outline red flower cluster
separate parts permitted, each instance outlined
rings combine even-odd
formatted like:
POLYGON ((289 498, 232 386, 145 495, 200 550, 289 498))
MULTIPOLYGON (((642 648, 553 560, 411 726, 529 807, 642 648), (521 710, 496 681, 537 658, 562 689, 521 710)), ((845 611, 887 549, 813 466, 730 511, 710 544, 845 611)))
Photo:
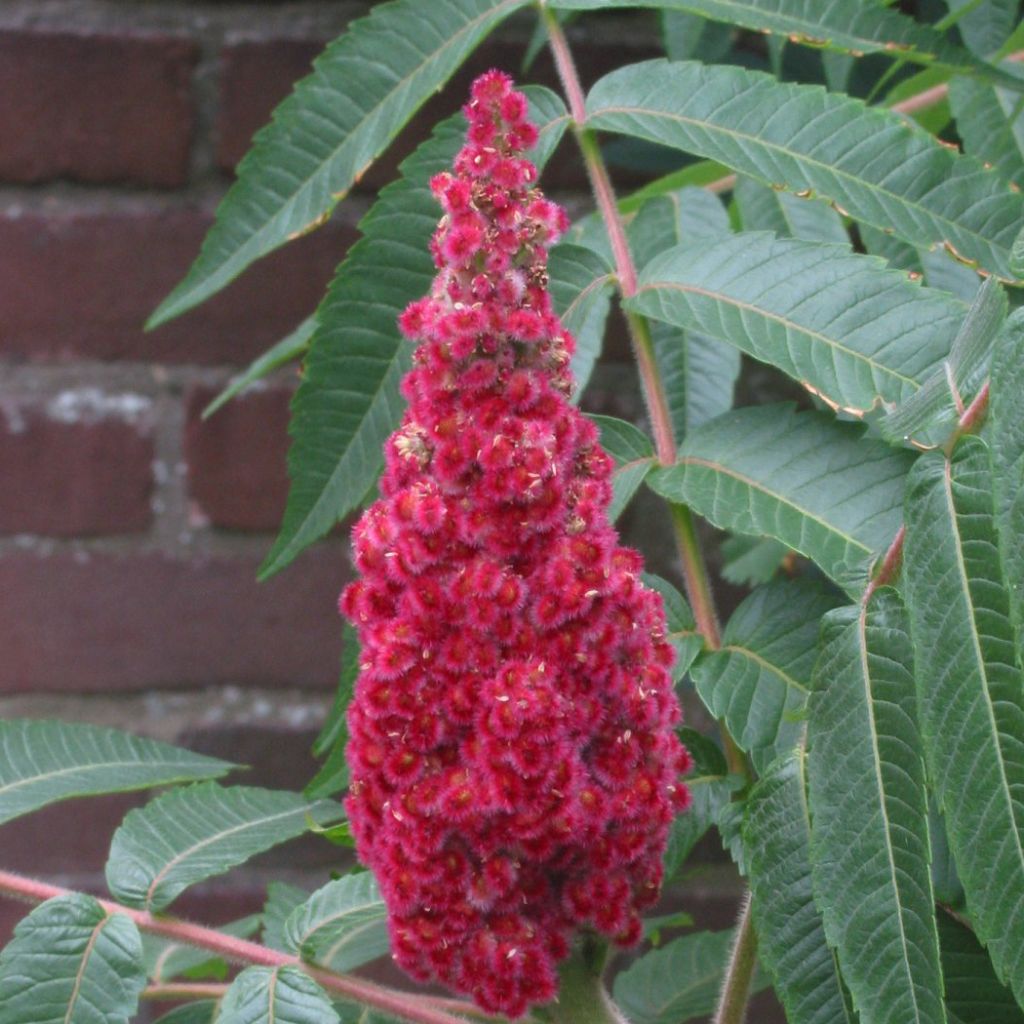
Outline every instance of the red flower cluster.
POLYGON ((690 799, 681 779, 690 762, 673 729, 681 717, 669 671, 672 659, 660 596, 641 585, 639 554, 621 547, 607 519, 612 461, 599 445, 595 427, 567 401, 573 387, 568 365, 574 343, 551 308, 546 271, 547 249, 567 227, 565 212, 535 189, 536 168, 520 154, 538 138, 524 98, 501 72, 489 72, 473 83, 467 141, 450 173, 439 174, 430 184, 445 211, 430 247, 439 270, 430 295, 410 305, 399 320, 403 332, 420 343, 402 391, 410 403, 402 425, 388 441, 380 498, 354 529, 355 560, 361 577, 342 594, 342 612, 357 626, 363 659, 349 716, 351 789, 347 804, 360 858, 375 871, 389 907, 393 955, 413 977, 438 980, 473 997, 483 1009, 515 1017, 557 994, 556 963, 567 955, 572 929, 587 926, 628 945, 642 934, 638 911, 656 900, 662 875, 661 858, 672 818, 690 799))

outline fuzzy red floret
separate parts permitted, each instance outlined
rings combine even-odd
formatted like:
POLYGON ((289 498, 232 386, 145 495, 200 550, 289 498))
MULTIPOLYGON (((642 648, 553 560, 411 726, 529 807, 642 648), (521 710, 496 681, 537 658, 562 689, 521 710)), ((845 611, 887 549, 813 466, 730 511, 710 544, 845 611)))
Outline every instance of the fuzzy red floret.
POLYGON ((521 152, 537 139, 524 98, 506 75, 493 70, 475 81, 467 107, 468 136, 451 173, 437 174, 430 184, 445 212, 430 246, 439 270, 430 294, 407 307, 400 330, 419 345, 401 390, 410 403, 401 427, 387 442, 381 496, 353 530, 355 559, 362 578, 347 588, 339 605, 360 634, 361 668, 349 714, 351 789, 347 804, 360 858, 375 871, 387 902, 394 956, 411 975, 468 993, 484 1010, 515 1017, 556 994, 558 961, 567 955, 573 929, 590 928, 626 945, 641 936, 638 912, 656 899, 671 816, 689 802, 682 776, 690 762, 674 731, 681 717, 670 674, 672 660, 661 599, 640 582, 640 556, 622 547, 607 517, 612 461, 598 444, 596 429, 570 404, 572 339, 560 324, 547 291, 546 250, 567 228, 565 212, 533 187, 537 171, 521 152))

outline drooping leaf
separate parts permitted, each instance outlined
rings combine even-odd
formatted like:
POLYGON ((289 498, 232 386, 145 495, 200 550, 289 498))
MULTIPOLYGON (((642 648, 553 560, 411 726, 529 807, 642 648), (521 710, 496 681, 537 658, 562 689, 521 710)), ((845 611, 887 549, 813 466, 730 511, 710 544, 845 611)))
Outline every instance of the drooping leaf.
POLYGON ((966 151, 985 163, 991 164, 1003 180, 1024 187, 1024 120, 1019 109, 1019 96, 1013 92, 985 83, 958 78, 951 81, 949 96, 953 114, 966 151))
MULTIPOLYGON (((683 936, 645 954, 615 977, 613 991, 614 998, 632 1024, 681 1024, 714 1011, 733 938, 732 931, 699 933, 683 936)), ((760 974, 755 976, 753 990, 765 987, 767 981, 760 974)))
POLYGON ((913 437, 916 443, 938 444, 946 439, 960 409, 956 399, 964 395, 972 380, 979 378, 990 358, 993 344, 1006 317, 1007 305, 1006 295, 994 279, 989 278, 979 291, 953 342, 949 355, 924 382, 921 388, 879 422, 880 432, 889 440, 899 441, 913 437))
MULTIPOLYGON (((305 366, 306 374, 293 401, 289 469, 292 484, 281 531, 260 572, 263 578, 275 573, 357 507, 376 480, 383 463, 382 444, 399 423, 404 404, 398 389, 401 378, 411 365, 412 346, 400 337, 396 319, 408 303, 428 292, 435 270, 427 246, 441 212, 429 189, 429 177, 449 166, 464 136, 464 118, 449 118, 401 166, 402 178, 385 188, 360 226, 363 236, 340 266, 317 313, 317 325, 305 366)), ((540 164, 549 155, 566 125, 564 106, 555 94, 543 89, 528 89, 532 116, 542 133, 534 157, 540 164)))
POLYGON ((702 332, 779 368, 829 404, 860 415, 879 402, 895 403, 914 393, 929 373, 948 354, 957 329, 967 313, 966 307, 946 294, 923 289, 874 258, 854 254, 848 246, 778 238, 770 234, 743 232, 715 242, 690 243, 667 251, 648 264, 640 275, 638 293, 624 304, 636 313, 702 332))
POLYGON ((222 776, 236 766, 227 762, 112 729, 83 724, 44 720, 13 719, 0 722, 0 824, 59 800, 88 795, 120 792, 222 776))
POLYGON ((786 1009, 788 1024, 853 1024, 854 1017, 847 1003, 836 958, 827 945, 821 915, 814 901, 810 859, 810 819, 807 801, 806 762, 801 750, 772 764, 753 788, 747 800, 743 831, 752 901, 751 908, 758 939, 758 956, 773 980, 775 990, 786 1009))
MULTIPOLYGON (((206 976, 218 975, 225 978, 227 974, 227 964, 207 950, 145 933, 142 937, 143 957, 147 975, 157 982, 165 982, 183 975, 195 977, 197 969, 209 968, 201 972, 206 976)), ((237 938, 250 938, 260 929, 261 919, 259 914, 246 916, 218 927, 218 931, 237 938)))
POLYGON ((339 972, 348 971, 387 953, 389 946, 387 926, 387 910, 374 876, 367 871, 344 876, 329 882, 292 911, 285 925, 284 938, 287 949, 307 960, 339 972))
POLYGON ((315 331, 316 321, 315 316, 309 316, 298 327, 256 359, 240 374, 232 378, 230 382, 203 411, 202 415, 205 420, 251 385, 275 370, 298 358, 304 354, 315 331))
POLYGON ((91 896, 75 893, 53 898, 38 906, 16 926, 13 939, 0 954, 0 1023, 5 1024, 125 1024, 134 1015, 145 980, 140 937, 134 921, 122 914, 110 914, 91 896))
POLYGON ((214 783, 204 783, 166 793, 141 808, 130 811, 114 836, 106 869, 107 884, 115 898, 128 905, 157 911, 168 905, 187 887, 245 862, 248 858, 305 833, 311 821, 322 824, 342 817, 340 806, 326 801, 311 803, 299 794, 248 787, 222 787, 214 783))
POLYGON ((718 160, 769 185, 777 185, 832 200, 859 221, 887 230, 920 247, 943 246, 1006 280, 1017 279, 1010 266, 1010 250, 1024 216, 1024 196, 1012 192, 973 158, 955 154, 925 132, 911 128, 896 114, 816 86, 782 83, 767 75, 736 67, 658 60, 629 65, 603 77, 586 98, 589 127, 628 135, 718 160))
POLYGON ((292 912, 306 901, 311 894, 303 888, 279 881, 271 881, 267 887, 267 897, 262 914, 262 935, 263 943, 271 948, 283 951, 289 951, 285 938, 285 925, 292 912))
POLYGON ((721 810, 729 801, 733 792, 744 783, 740 777, 730 777, 724 755, 714 742, 691 728, 679 729, 679 736, 693 758, 694 766, 685 779, 693 801, 686 811, 677 814, 673 822, 664 856, 665 880, 671 880, 683 866, 694 846, 718 819, 721 810))
POLYGON ((550 253, 548 262, 549 286, 554 306, 566 328, 575 337, 576 349, 571 362, 571 368, 576 384, 576 396, 583 391, 600 354, 615 281, 614 272, 603 256, 589 248, 565 243, 554 247, 550 253))
POLYGON ((291 966, 275 967, 249 967, 238 975, 223 998, 216 1024, 339 1024, 339 1016, 321 987, 299 968, 291 966))
POLYGON ((997 52, 1018 23, 1020 16, 1019 0, 982 0, 981 4, 973 0, 944 0, 952 15, 956 15, 956 25, 966 45, 979 56, 988 57, 997 52))
POLYGON ((996 520, 1002 568, 1010 599, 1010 610, 1016 629, 1018 651, 1024 638, 1024 535, 1024 313, 1017 311, 1007 320, 994 350, 991 377, 991 431, 990 436, 996 520))
POLYGON ((855 579, 866 559, 888 546, 900 526, 903 480, 914 456, 863 436, 863 429, 818 412, 796 412, 791 404, 749 407, 733 411, 694 431, 683 444, 675 467, 654 469, 647 479, 648 486, 669 500, 687 504, 718 527, 743 533, 769 535, 816 562, 834 580, 854 591, 862 584, 855 579))
POLYGON ((945 1019, 931 876, 923 754, 916 722, 912 648, 906 612, 894 589, 881 588, 863 605, 837 609, 826 616, 809 709, 807 769, 812 826, 811 857, 815 891, 820 894, 825 933, 838 954, 842 974, 862 1019, 879 1024, 941 1024, 945 1019))
POLYGON ((770 581, 779 570, 790 549, 772 538, 737 535, 726 538, 721 547, 723 563, 720 571, 723 579, 738 586, 753 587, 770 581))
POLYGON ((668 633, 666 638, 676 650, 676 658, 672 669, 674 681, 678 683, 688 670, 704 645, 704 640, 698 630, 692 610, 683 595, 667 581, 658 576, 645 572, 642 577, 645 585, 661 594, 664 603, 668 633))
POLYGON ((966 896, 967 908, 979 939, 987 946, 999 976, 1012 986, 1019 1000, 1024 994, 1024 681, 1015 660, 1015 644, 1009 618, 1009 600, 1000 574, 988 449, 979 437, 964 437, 949 462, 941 453, 925 453, 910 473, 906 510, 907 530, 903 570, 914 644, 918 711, 930 777, 946 820, 949 840, 966 896))
POLYGON ((1024 1024, 1024 1013, 1014 999, 1012 993, 999 982, 987 954, 970 930, 946 913, 940 912, 938 918, 943 973, 945 985, 947 1018, 950 1024, 1024 1024))
POLYGON ((731 233, 728 215, 720 200, 705 189, 687 185, 648 200, 639 208, 628 225, 627 236, 636 266, 642 268, 661 252, 688 241, 723 238, 731 233))
POLYGON ((745 176, 739 176, 734 192, 745 231, 770 231, 781 237, 790 237, 813 241, 848 244, 849 239, 841 217, 828 203, 821 199, 802 198, 790 192, 771 188, 745 176))
POLYGON ((614 460, 616 467, 612 480, 613 496, 608 511, 609 520, 614 522, 626 507, 656 462, 653 445, 648 437, 631 423, 610 416, 592 415, 588 417, 599 427, 601 444, 614 460))
POLYGON ((730 48, 734 31, 732 26, 719 21, 715 21, 679 10, 666 10, 661 11, 662 33, 666 54, 670 60, 683 60, 697 58, 710 63, 723 58, 730 48))
POLYGON ((237 168, 237 179, 219 207, 200 254, 186 276, 152 315, 149 326, 156 326, 188 310, 215 293, 253 262, 291 239, 318 226, 421 106, 452 74, 492 29, 526 0, 438 0, 426 6, 414 0, 397 0, 375 8, 367 17, 357 21, 315 61, 313 71, 276 110, 272 121, 257 136, 253 147, 237 168))
POLYGON ((996 76, 997 72, 936 30, 883 5, 865 0, 556 0, 555 5, 562 9, 595 9, 619 7, 655 7, 684 11, 754 30, 780 35, 790 42, 862 56, 871 53, 892 54, 908 61, 925 65, 937 64, 967 73, 974 72, 984 76, 996 76))
POLYGON ((803 712, 807 702, 822 616, 840 602, 839 594, 821 582, 799 579, 774 581, 758 588, 739 605, 723 630, 721 649, 705 652, 690 669, 697 691, 713 716, 724 721, 738 746, 750 755, 757 772, 762 772, 773 759, 797 746, 804 729, 803 712))

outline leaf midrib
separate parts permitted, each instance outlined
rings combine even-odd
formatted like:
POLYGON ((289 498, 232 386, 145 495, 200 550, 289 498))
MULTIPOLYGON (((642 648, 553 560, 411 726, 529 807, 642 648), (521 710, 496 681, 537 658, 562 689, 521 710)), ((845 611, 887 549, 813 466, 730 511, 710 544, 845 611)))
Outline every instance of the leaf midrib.
MULTIPOLYGON (((894 200, 899 204, 919 211, 922 215, 979 240, 985 248, 995 249, 996 243, 978 232, 968 228, 922 205, 884 187, 867 181, 833 164, 828 164, 809 155, 787 149, 782 145, 768 141, 759 136, 724 127, 712 121, 699 119, 645 107, 606 106, 588 114, 588 119, 606 113, 619 113, 633 116, 642 115, 676 121, 733 137, 738 142, 751 142, 800 162, 815 166, 839 178, 848 180, 863 188, 871 189, 894 200)), ((744 90, 750 93, 756 86, 747 85, 744 90)), ((864 111, 872 109, 865 106, 864 111)), ((723 162, 732 163, 729 159, 723 162)))
POLYGON ((70 1024, 80 993, 81 986, 88 963, 99 937, 107 923, 112 919, 112 915, 105 913, 103 917, 93 928, 83 953, 77 970, 64 1019, 64 1024, 70 1024))
POLYGON ((156 761, 141 761, 137 760, 130 760, 103 762, 98 762, 67 767, 15 780, 0 786, 0 799, 17 788, 47 781, 61 776, 79 773, 141 766, 159 768, 164 767, 186 769, 190 763, 200 767, 204 762, 156 761))

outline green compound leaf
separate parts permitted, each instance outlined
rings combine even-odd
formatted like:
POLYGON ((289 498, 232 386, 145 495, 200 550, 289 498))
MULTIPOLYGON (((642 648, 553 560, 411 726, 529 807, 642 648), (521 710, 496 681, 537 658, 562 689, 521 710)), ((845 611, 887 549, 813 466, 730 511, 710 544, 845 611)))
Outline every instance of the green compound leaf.
MULTIPOLYGON (((449 167, 464 138, 465 124, 461 115, 447 120, 401 165, 402 177, 384 189, 360 226, 363 236, 340 266, 317 313, 317 325, 305 366, 305 375, 291 406, 289 469, 292 484, 280 534, 260 571, 263 579, 280 570, 357 507, 374 484, 383 464, 382 445, 399 423, 404 406, 398 383, 411 366, 412 346, 400 336, 396 321, 405 306, 428 291, 436 269, 427 248, 441 212, 429 189, 429 177, 449 167)), ((541 132, 541 140, 533 155, 539 166, 553 149, 567 124, 562 102, 547 89, 527 89, 533 118, 541 132)))
POLYGON ((906 612, 895 590, 883 587, 872 595, 867 606, 839 608, 826 616, 808 723, 808 778, 812 825, 811 854, 815 891, 824 895, 821 906, 828 943, 837 950, 843 977, 863 1020, 883 1024, 941 1024, 945 1019, 930 866, 930 853, 922 746, 915 718, 913 655, 906 612))
POLYGON ((758 957, 773 979, 775 990, 786 1009, 788 1024, 854 1024, 836 960, 826 941, 823 924, 813 896, 810 857, 810 820, 807 799, 806 761, 801 750, 772 764, 753 788, 747 801, 742 831, 752 898, 751 910, 758 937, 758 957))
POLYGON ((576 384, 576 397, 584 390, 601 351, 605 329, 616 279, 611 267, 602 255, 586 247, 566 243, 555 246, 550 252, 548 266, 549 286, 554 306, 566 329, 575 337, 576 349, 571 362, 571 368, 576 384))
POLYGON ((16 926, 13 939, 0 954, 0 1024, 126 1024, 136 1011, 139 995, 145 984, 141 941, 134 921, 122 914, 110 914, 92 897, 79 893, 52 898, 39 906, 16 926))
POLYGON ((821 242, 848 244, 849 239, 841 217, 828 203, 821 199, 802 198, 789 192, 771 188, 745 176, 740 176, 734 190, 744 231, 770 231, 781 237, 789 237, 821 242))
POLYGON ((996 521, 1003 572, 1010 599, 1011 614, 1015 625, 1018 652, 1024 642, 1024 477, 1024 313, 1017 311, 1008 319, 996 343, 991 374, 990 437, 996 521))
POLYGON ((957 155, 928 134, 910 127, 896 114, 814 86, 781 83, 768 75, 736 67, 658 60, 629 65, 606 76, 593 87, 587 100, 589 127, 629 135, 714 159, 766 183, 832 200, 859 221, 887 230, 920 247, 944 246, 1002 279, 1017 280, 1010 266, 1010 250, 1024 217, 1024 196, 1014 193, 973 158, 957 155))
POLYGON ((742 533, 768 535, 813 560, 833 579, 854 592, 864 583, 859 577, 867 559, 890 544, 900 525, 903 482, 914 456, 865 437, 860 426, 836 422, 830 415, 817 412, 796 412, 791 404, 743 408, 729 413, 694 431, 681 447, 676 466, 653 470, 647 480, 648 486, 671 501, 688 505, 718 527, 742 533))
POLYGON ((698 631, 692 610, 683 595, 667 581, 651 573, 643 573, 642 578, 645 585, 661 594, 664 603, 668 632, 666 638, 676 650, 676 658, 672 670, 674 682, 678 683, 683 677, 704 646, 703 637, 698 631))
POLYGON ((690 671, 700 697, 715 718, 724 720, 737 745, 749 755, 760 774, 773 759, 797 746, 803 732, 803 711, 807 703, 822 616, 840 602, 838 594, 831 588, 814 580, 777 580, 755 590, 736 609, 723 631, 721 648, 701 655, 690 671))
POLYGON ((276 968, 250 967, 238 975, 223 998, 216 1024, 339 1024, 340 1018, 327 996, 317 983, 297 967, 285 966, 276 968))
POLYGON ((339 972, 349 971, 388 952, 387 910, 374 876, 368 872, 348 875, 330 882, 312 894, 307 900, 292 911, 284 927, 285 948, 306 960, 339 972))
POLYGON ((262 940, 265 945, 281 951, 289 951, 285 939, 285 925, 292 912, 309 898, 310 894, 306 889, 283 882, 273 881, 267 885, 267 895, 262 914, 262 940))
POLYGON ((1019 94, 984 82, 955 78, 950 84, 949 98, 952 110, 965 151, 993 167, 996 173, 1005 181, 1024 187, 1024 120, 1019 109, 1019 94))
MULTIPOLYGON (((614 979, 613 996, 632 1024, 682 1024, 694 1018, 710 1014, 714 1011, 733 939, 732 931, 697 933, 681 937, 643 955, 614 979)), ((761 975, 755 975, 752 991, 763 989, 768 982, 761 975)))
MULTIPOLYGON (((731 409, 735 383, 740 371, 740 356, 735 347, 721 343, 717 338, 661 322, 651 322, 650 329, 655 358, 662 380, 675 438, 678 443, 691 429, 731 409)), ((727 213, 719 200, 704 188, 684 187, 645 201, 628 226, 628 237, 637 265, 643 267, 662 252, 685 242, 696 244, 696 240, 715 240, 729 235, 731 231, 727 213)))
POLYGON ((925 453, 910 474, 906 509, 907 529, 903 570, 914 644, 918 712, 930 777, 947 824, 950 845, 965 892, 967 908, 979 939, 986 945, 1000 978, 1011 985, 1019 1001, 1024 995, 1024 703, 1024 681, 1017 665, 1006 590, 1000 574, 988 449, 979 437, 964 437, 949 462, 939 453, 925 453))
POLYGON ((925 378, 947 354, 968 308, 951 296, 919 287, 878 259, 854 254, 847 245, 831 245, 744 231, 717 242, 688 243, 663 253, 642 270, 637 294, 625 303, 627 309, 658 320, 702 332, 779 368, 830 405, 860 415, 880 402, 895 403, 916 392, 925 378))
POLYGON ((789 42, 861 56, 871 53, 883 53, 923 65, 937 65, 963 72, 1002 79, 998 71, 951 42, 935 29, 869 0, 555 0, 554 6, 567 10, 637 7, 656 7, 667 10, 679 10, 750 29, 782 36, 789 42))
POLYGON ((608 520, 614 522, 624 510, 656 462, 653 444, 645 434, 632 424, 614 417, 590 414, 589 418, 599 427, 601 445, 615 461, 616 468, 612 479, 613 495, 608 511, 608 520))
POLYGON ((304 354, 316 329, 316 316, 310 316, 293 331, 252 362, 243 372, 234 378, 203 411, 202 417, 206 419, 251 385, 275 370, 298 358, 304 354))
POLYGON ((683 866, 694 846, 717 821, 724 806, 729 803, 732 793, 744 783, 738 776, 730 777, 723 753, 714 742, 692 729, 681 728, 678 734, 694 760, 694 767, 685 779, 693 801, 686 811, 677 814, 673 822, 664 856, 665 880, 671 880, 683 866))
POLYGON ((313 71, 275 111, 272 122, 258 133, 252 148, 237 169, 237 180, 219 206, 214 223, 192 268, 151 317, 149 327, 157 326, 201 303, 241 273, 249 264, 296 237, 319 226, 415 112, 447 80, 488 33, 526 0, 435 0, 427 6, 415 0, 400 0, 379 6, 356 22, 315 61, 313 71))
POLYGON ((184 750, 156 741, 137 737, 109 728, 47 720, 15 720, 0 721, 0 824, 54 802, 74 797, 127 791, 222 776, 235 767, 230 763, 184 750))
POLYGON ((950 1024, 1024 1024, 1024 1011, 1019 1007, 1010 991, 999 982, 987 954, 971 931, 945 913, 939 912, 938 924, 943 974, 945 984, 947 1019, 950 1024))
POLYGON ((306 832, 311 823, 324 824, 343 817, 340 806, 326 801, 311 803, 299 794, 248 787, 222 787, 210 782, 168 792, 141 808, 130 811, 114 836, 105 874, 110 891, 120 902, 153 911, 164 908, 189 886, 243 863, 253 856, 306 832))

